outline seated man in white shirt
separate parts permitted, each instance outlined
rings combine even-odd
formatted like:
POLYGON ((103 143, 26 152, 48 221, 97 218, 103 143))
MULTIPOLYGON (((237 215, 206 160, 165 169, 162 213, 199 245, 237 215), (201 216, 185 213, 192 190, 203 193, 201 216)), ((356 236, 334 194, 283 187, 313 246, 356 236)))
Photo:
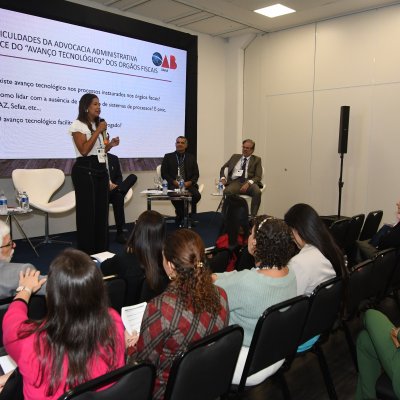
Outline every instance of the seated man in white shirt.
POLYGON ((221 180, 225 187, 224 194, 226 195, 239 194, 247 195, 252 197, 251 206, 251 215, 252 217, 256 216, 261 202, 261 192, 260 187, 262 187, 261 179, 262 177, 262 165, 260 157, 253 155, 255 147, 255 142, 250 139, 245 139, 242 144, 242 154, 233 154, 229 160, 221 167, 220 174, 221 180), (225 176, 225 168, 227 168, 227 176, 225 176))

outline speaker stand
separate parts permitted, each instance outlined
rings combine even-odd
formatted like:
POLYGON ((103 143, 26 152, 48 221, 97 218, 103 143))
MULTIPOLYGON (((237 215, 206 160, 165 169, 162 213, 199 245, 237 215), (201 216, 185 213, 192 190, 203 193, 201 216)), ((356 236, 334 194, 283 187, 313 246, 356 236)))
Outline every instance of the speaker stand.
POLYGON ((338 184, 339 193, 338 204, 338 210, 337 217, 338 221, 340 219, 341 211, 341 205, 342 189, 344 185, 344 183, 342 179, 343 177, 343 167, 344 153, 340 153, 340 157, 341 161, 340 166, 340 174, 338 184))

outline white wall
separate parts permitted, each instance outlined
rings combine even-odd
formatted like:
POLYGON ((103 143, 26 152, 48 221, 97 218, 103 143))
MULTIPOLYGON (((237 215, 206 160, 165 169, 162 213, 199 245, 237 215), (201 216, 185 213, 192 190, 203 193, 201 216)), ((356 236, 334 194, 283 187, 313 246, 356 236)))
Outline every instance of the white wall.
POLYGON ((309 202, 322 214, 336 214, 338 204, 338 183, 340 167, 340 158, 337 152, 340 110, 341 105, 351 106, 350 115, 348 153, 344 157, 343 191, 341 215, 351 215, 376 209, 384 209, 384 221, 394 220, 395 203, 400 195, 400 180, 398 176, 400 137, 399 133, 400 121, 400 56, 397 45, 400 34, 400 6, 392 6, 258 37, 245 52, 244 132, 254 132, 257 145, 257 153, 262 156, 266 171, 267 190, 263 194, 261 211, 281 217, 289 207, 297 202, 309 202))

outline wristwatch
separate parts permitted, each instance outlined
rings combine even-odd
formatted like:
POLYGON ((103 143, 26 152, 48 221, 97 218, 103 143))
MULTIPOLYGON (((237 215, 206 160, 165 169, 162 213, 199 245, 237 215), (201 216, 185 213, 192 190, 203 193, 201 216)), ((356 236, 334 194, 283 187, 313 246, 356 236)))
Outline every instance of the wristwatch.
POLYGON ((33 291, 29 288, 24 286, 20 286, 16 289, 16 293, 18 293, 24 290, 28 292, 31 296, 32 292, 33 291))

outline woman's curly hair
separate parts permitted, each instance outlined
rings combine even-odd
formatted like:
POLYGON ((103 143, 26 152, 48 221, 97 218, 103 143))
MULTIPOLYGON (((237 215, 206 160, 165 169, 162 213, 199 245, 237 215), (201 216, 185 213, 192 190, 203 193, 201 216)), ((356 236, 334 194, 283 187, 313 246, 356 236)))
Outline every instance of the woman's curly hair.
POLYGON ((211 273, 206 263, 204 243, 198 234, 193 231, 186 229, 180 229, 167 236, 164 246, 164 255, 165 259, 173 264, 176 272, 176 276, 171 284, 172 289, 179 297, 183 299, 187 307, 192 306, 196 315, 205 311, 214 315, 218 313, 221 307, 220 296, 218 290, 211 280, 211 273))
POLYGON ((261 266, 274 266, 278 268, 282 268, 286 266, 291 258, 295 255, 296 249, 292 238, 291 231, 287 224, 282 220, 265 215, 256 217, 254 221, 254 237, 256 241, 256 245, 254 255, 256 262, 261 262, 261 266))

